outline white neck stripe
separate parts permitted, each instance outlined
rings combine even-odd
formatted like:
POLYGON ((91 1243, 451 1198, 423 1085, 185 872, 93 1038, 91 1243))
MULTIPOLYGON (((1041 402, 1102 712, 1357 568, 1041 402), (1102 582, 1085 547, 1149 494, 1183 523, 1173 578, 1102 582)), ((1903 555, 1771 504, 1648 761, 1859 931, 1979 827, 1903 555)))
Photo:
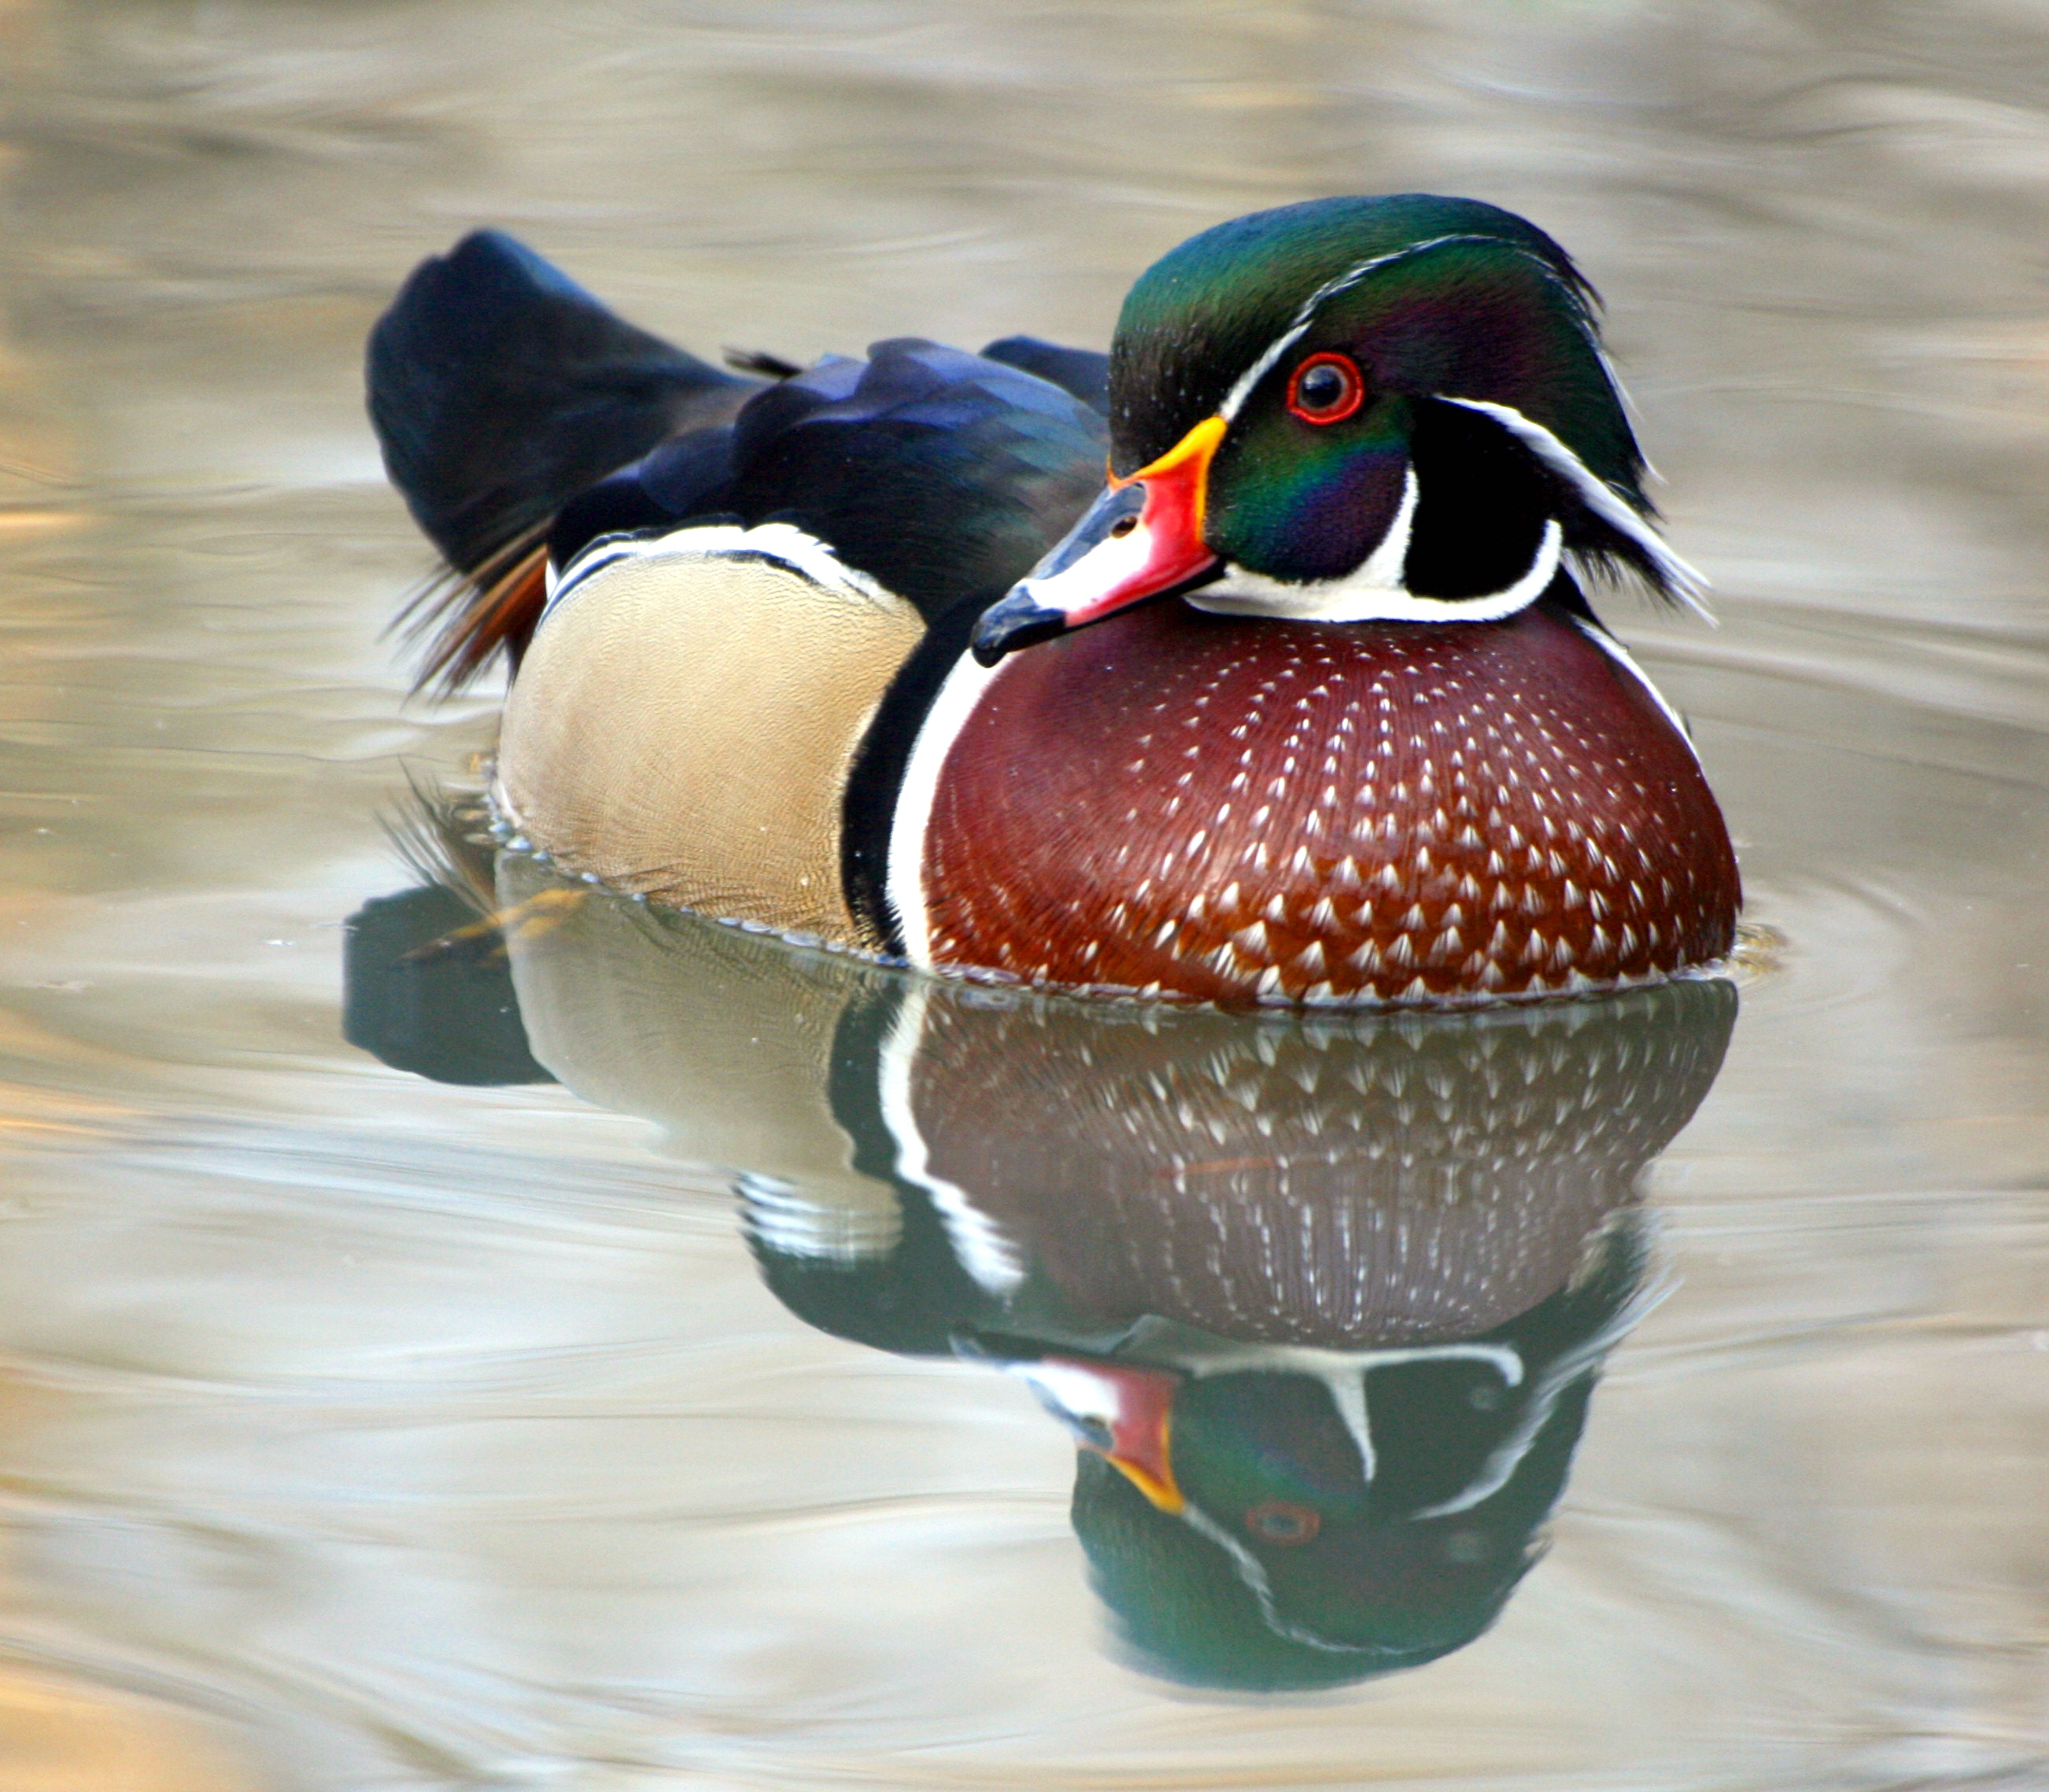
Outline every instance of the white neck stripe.
POLYGON ((925 844, 946 758, 990 684, 1009 664, 1008 659, 986 669, 965 652, 946 677, 920 724, 907 761, 892 817, 885 871, 885 897, 896 917, 906 960, 921 968, 931 968, 932 960, 930 925, 923 882, 925 844))

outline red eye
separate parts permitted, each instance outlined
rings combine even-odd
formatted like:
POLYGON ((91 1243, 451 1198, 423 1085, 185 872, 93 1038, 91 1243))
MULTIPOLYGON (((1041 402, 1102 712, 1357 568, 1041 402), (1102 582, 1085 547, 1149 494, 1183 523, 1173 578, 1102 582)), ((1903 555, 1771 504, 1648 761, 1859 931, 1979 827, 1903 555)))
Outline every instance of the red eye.
POLYGON ((1262 1541, 1287 1546, 1298 1546, 1310 1542, 1320 1530, 1321 1515, 1312 1508, 1288 1502, 1275 1500, 1254 1506, 1244 1515, 1246 1527, 1262 1541))
POLYGON ((1295 370, 1289 390, 1288 408, 1293 415, 1314 425, 1329 425, 1352 416, 1361 407, 1365 396, 1365 381, 1356 363, 1348 355, 1323 352, 1306 359, 1295 370))

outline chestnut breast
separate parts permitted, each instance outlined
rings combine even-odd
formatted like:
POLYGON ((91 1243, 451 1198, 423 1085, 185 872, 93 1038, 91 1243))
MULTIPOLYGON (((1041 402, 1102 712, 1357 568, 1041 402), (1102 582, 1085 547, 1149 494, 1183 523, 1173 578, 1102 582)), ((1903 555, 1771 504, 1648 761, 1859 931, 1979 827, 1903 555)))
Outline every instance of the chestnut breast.
POLYGON ((1731 949, 1740 886, 1720 810, 1689 747, 1647 689, 1569 619, 1535 606, 1503 621, 1470 624, 1324 623, 1221 619, 1172 600, 1135 610, 1013 655, 978 703, 943 759, 924 840, 922 880, 934 963, 995 967, 1032 981, 1119 987, 1207 999, 1439 1001, 1597 988, 1713 961, 1731 949))

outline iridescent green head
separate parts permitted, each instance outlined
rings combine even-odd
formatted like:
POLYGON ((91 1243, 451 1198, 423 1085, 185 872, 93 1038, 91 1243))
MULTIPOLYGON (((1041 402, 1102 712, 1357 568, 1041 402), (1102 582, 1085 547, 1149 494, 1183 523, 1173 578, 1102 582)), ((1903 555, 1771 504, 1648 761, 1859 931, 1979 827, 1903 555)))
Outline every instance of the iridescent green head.
POLYGON ((1123 306, 1110 357, 1111 485, 1069 537, 986 619, 976 644, 984 658, 1171 590, 1219 611, 1335 620, 1475 621, 1506 616, 1545 595, 1568 559, 1600 571, 1633 570, 1664 596, 1689 599, 1696 581, 1651 529, 1643 460, 1598 336, 1594 293, 1561 247, 1524 219, 1479 200, 1406 195, 1313 200, 1236 219, 1191 239, 1142 274, 1123 306))

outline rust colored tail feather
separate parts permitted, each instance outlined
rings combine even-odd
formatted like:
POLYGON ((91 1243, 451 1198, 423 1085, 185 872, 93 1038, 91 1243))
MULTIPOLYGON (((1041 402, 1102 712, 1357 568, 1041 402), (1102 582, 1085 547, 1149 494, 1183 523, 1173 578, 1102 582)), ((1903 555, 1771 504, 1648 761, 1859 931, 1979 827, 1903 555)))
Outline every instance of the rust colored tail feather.
POLYGON ((525 533, 469 574, 449 568, 427 584, 409 602, 393 625, 408 642, 426 642, 414 686, 415 694, 430 690, 443 698, 457 693, 483 673, 501 652, 515 673, 545 607, 547 553, 543 529, 525 533))

